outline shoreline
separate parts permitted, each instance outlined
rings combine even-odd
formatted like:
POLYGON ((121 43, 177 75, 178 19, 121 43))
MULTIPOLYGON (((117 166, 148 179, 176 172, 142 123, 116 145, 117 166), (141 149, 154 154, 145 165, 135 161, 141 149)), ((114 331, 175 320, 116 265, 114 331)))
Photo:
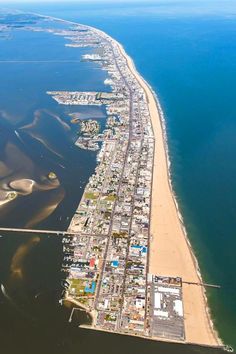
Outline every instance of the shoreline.
MULTIPOLYGON (((171 344, 179 344, 184 346, 187 345, 197 346, 200 348, 214 348, 212 345, 206 344, 195 343, 177 340, 175 339, 168 339, 160 337, 148 337, 137 333, 137 334, 122 332, 123 333, 116 331, 109 331, 108 329, 104 329, 83 324, 79 326, 79 328, 86 329, 93 331, 97 331, 101 332, 115 334, 113 335, 127 336, 141 339, 156 342, 161 342, 171 344)), ((219 349, 223 349, 226 347, 223 345, 217 345, 219 346, 215 346, 215 348, 219 349)))
MULTIPOLYGON (((170 168, 171 166, 166 129, 166 124, 163 111, 162 110, 157 95, 151 87, 137 71, 134 62, 126 53, 122 45, 104 32, 91 26, 83 25, 105 36, 118 46, 122 54, 126 59, 128 67, 143 88, 147 97, 153 130, 156 142, 155 147, 155 154, 154 159, 157 163, 157 168, 154 163, 153 183, 155 188, 157 171, 159 163, 156 150, 163 149, 161 153, 164 158, 164 162, 162 174, 166 174, 164 178, 168 185, 168 193, 174 207, 174 212, 178 228, 180 227, 181 241, 183 247, 186 251, 186 245, 191 261, 190 266, 194 268, 194 273, 190 274, 188 279, 185 273, 176 275, 175 270, 168 268, 165 272, 166 263, 161 265, 159 261, 153 261, 153 257, 159 257, 158 247, 155 247, 155 242, 159 243, 158 229, 157 225, 153 225, 153 213, 156 212, 157 206, 152 205, 151 212, 151 235, 154 238, 150 240, 151 247, 149 256, 151 259, 149 265, 152 273, 164 275, 170 275, 171 272, 175 275, 182 277, 186 281, 192 280, 192 274, 196 280, 202 282, 202 278, 199 265, 193 249, 187 235, 187 233, 172 184, 171 172, 170 168)), ((203 287, 194 285, 183 285, 183 292, 185 321, 186 339, 185 343, 194 343, 204 345, 218 346, 223 344, 214 327, 207 301, 206 291, 203 287), (200 311, 203 323, 199 321, 195 329, 191 328, 200 311), (195 307, 188 302, 193 294, 199 306, 195 307), (192 310, 188 313, 187 308, 192 310), (202 334, 200 330, 202 328, 202 334)), ((49 16, 41 16, 75 25, 79 25, 78 23, 60 19, 49 16)), ((155 203, 154 193, 153 191, 152 204, 155 203)), ((183 257, 189 256, 183 252, 182 252, 183 257)))
MULTIPOLYGON (((169 153, 168 141, 166 129, 166 123, 162 109, 157 95, 151 87, 146 83, 149 87, 156 101, 158 112, 160 116, 161 125, 162 125, 163 136, 165 147, 167 164, 168 168, 169 184, 171 191, 173 200, 175 204, 176 211, 180 222, 185 239, 194 263, 199 280, 203 283, 203 280, 198 260, 195 255, 194 250, 188 237, 188 234, 184 222, 184 220, 179 208, 179 204, 177 200, 177 196, 174 191, 172 182, 171 171, 171 163, 169 153)), ((201 287, 203 297, 205 302, 206 308, 206 313, 208 318, 209 324, 213 333, 215 339, 218 344, 217 345, 223 346, 223 342, 214 326, 214 323, 212 319, 211 312, 208 302, 206 291, 205 287, 201 287)))
MULTIPOLYGON (((171 164, 169 152, 168 141, 166 126, 166 122, 164 116, 164 112, 163 112, 159 101, 158 96, 153 89, 146 80, 141 77, 150 90, 153 95, 156 102, 158 113, 160 119, 163 137, 164 147, 165 145, 166 160, 168 176, 168 181, 174 203, 179 220, 188 248, 194 263, 199 280, 203 283, 203 279, 197 257, 195 255, 194 250, 188 237, 188 234, 185 226, 183 217, 180 210, 178 201, 177 200, 177 196, 174 191, 173 186, 171 174, 171 164)), ((219 336, 218 332, 214 327, 214 323, 212 319, 211 312, 208 302, 206 290, 203 286, 201 288, 205 303, 206 307, 206 312, 211 330, 212 328, 213 335, 219 346, 223 345, 223 342, 219 336)), ((135 65, 133 61, 134 69, 135 65)))
MULTIPOLYGON (((156 111, 158 117, 161 130, 162 140, 161 144, 163 144, 165 156, 165 167, 168 179, 168 185, 172 199, 184 239, 193 262, 197 278, 202 283, 202 276, 200 270, 199 264, 187 235, 187 233, 175 194, 173 188, 170 168, 171 164, 169 156, 169 150, 166 129, 166 122, 157 95, 152 88, 138 72, 132 59, 126 53, 123 47, 120 43, 116 42, 120 48, 127 61, 127 63, 130 69, 143 88, 148 99, 148 102, 153 129, 157 147, 158 149, 158 143, 157 132, 155 128, 157 122, 154 119, 155 112, 153 112, 150 106, 150 99, 155 101, 156 111)), ((204 310, 210 331, 207 335, 208 338, 201 339, 203 338, 200 334, 196 339, 195 334, 186 333, 186 342, 214 346, 222 346, 223 344, 216 331, 214 325, 211 315, 210 309, 208 305, 206 292, 204 287, 201 286, 197 288, 200 289, 202 299, 205 306, 204 310), (195 338, 192 342, 191 338, 194 336, 195 338)), ((191 286, 196 287, 196 285, 183 285, 183 304, 185 309, 186 298, 187 296, 184 287, 188 287, 191 286)), ((149 264, 150 269, 157 268, 157 274, 158 272, 159 265, 153 265, 151 260, 149 264)), ((185 317, 185 329, 188 333, 188 321, 185 317)), ((155 170, 153 176, 153 181, 155 184, 155 170)), ((151 224, 151 234, 156 231, 152 230, 152 221, 151 224)), ((194 312, 188 315, 194 318, 194 312)), ((154 160, 156 157, 156 146, 155 149, 155 153, 154 160)), ((166 274, 161 275, 170 275, 167 271, 166 274)), ((154 240, 150 240, 151 244, 154 240)), ((153 214, 153 209, 150 213, 153 214)), ((155 273, 152 270, 151 273, 155 273)), ((195 330, 199 330, 199 327, 195 330)), ((206 327, 206 333, 208 330, 206 327)), ((178 275, 182 277, 179 273, 178 275)))

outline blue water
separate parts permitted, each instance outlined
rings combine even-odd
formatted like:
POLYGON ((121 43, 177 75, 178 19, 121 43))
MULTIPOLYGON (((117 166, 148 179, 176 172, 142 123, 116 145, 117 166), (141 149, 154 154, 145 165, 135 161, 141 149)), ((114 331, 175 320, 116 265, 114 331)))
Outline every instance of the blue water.
POLYGON ((196 254, 205 280, 223 286, 220 290, 208 291, 209 302, 216 327, 226 343, 236 346, 236 295, 235 257, 236 241, 236 167, 235 161, 236 147, 236 92, 235 88, 236 78, 236 1, 177 1, 139 2, 112 4, 107 2, 92 4, 88 2, 83 4, 31 5, 17 5, 18 8, 35 11, 94 26, 102 29, 121 42, 134 60, 138 69, 158 94, 166 119, 169 146, 172 165, 171 170, 175 192, 183 215, 188 234, 196 254))
POLYGON ((25 178, 31 179, 40 184, 45 177, 50 171, 54 171, 58 176, 60 184, 56 189, 49 184, 46 192, 43 190, 27 195, 20 196, 8 209, 1 210, 0 220, 1 226, 36 227, 45 227, 62 230, 66 228, 78 204, 88 179, 95 169, 96 163, 96 153, 81 150, 74 145, 77 135, 78 127, 70 122, 69 112, 80 112, 82 117, 90 117, 100 116, 105 122, 105 108, 84 108, 59 105, 45 92, 59 90, 105 90, 104 80, 107 74, 94 63, 80 63, 81 55, 85 54, 85 49, 65 47, 66 39, 46 33, 18 30, 11 33, 11 39, 0 40, 0 73, 1 81, 0 90, 1 158, 8 168, 12 169, 10 175, 1 171, 1 187, 9 181, 25 178), (18 210, 24 204, 24 212, 19 214, 18 210), (14 130, 16 130, 20 139, 15 138, 14 130), (51 219, 47 219, 51 212, 51 219))

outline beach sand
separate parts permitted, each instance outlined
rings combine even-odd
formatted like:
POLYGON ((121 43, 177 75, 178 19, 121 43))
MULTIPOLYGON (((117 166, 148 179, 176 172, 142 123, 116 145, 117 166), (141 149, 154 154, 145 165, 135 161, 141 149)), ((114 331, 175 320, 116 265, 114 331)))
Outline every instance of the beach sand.
MULTIPOLYGON (((137 72, 133 63, 132 59, 128 57, 121 45, 119 45, 122 52, 125 56, 130 69, 133 73, 145 91, 148 99, 151 117, 155 138, 155 146, 152 198, 151 229, 149 272, 157 275, 181 277, 183 281, 198 282, 202 282, 201 277, 198 269, 198 265, 185 233, 170 182, 168 162, 168 155, 162 121, 153 92, 145 81, 137 72)), ((213 328, 207 304, 207 301, 203 286, 183 284, 183 297, 185 326, 186 342, 193 343, 216 346, 221 345, 221 341, 213 328)))

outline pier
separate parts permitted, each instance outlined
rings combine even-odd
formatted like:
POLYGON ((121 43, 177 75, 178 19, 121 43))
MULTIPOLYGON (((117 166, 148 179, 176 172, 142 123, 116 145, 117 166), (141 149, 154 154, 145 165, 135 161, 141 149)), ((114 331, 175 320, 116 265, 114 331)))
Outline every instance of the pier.
POLYGON ((194 285, 206 287, 217 288, 218 288, 218 289, 222 287, 219 285, 211 284, 207 283, 195 282, 186 281, 182 281, 183 284, 194 285))

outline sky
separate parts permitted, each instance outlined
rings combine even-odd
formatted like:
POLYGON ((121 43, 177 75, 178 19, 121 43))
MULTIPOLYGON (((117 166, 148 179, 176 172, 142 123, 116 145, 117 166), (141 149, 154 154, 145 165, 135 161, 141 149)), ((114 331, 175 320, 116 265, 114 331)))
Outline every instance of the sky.
MULTIPOLYGON (((60 2, 70 2, 85 3, 92 2, 101 3, 108 2, 108 3, 112 1, 114 3, 121 3, 140 2, 145 2, 145 0, 68 0, 70 1, 62 0, 0 0, 0 3, 5 3, 3 4, 12 3, 38 3, 45 2, 43 3, 60 2)), ((164 1, 165 0, 148 0, 148 2, 151 2, 156 3, 164 1)))
MULTIPOLYGON (((171 18, 175 18, 178 16, 186 17, 195 16, 216 16, 231 19, 236 17, 236 0, 0 0, 0 9, 18 9, 24 11, 35 11, 41 13, 42 7, 39 5, 44 4, 52 5, 50 6, 55 10, 57 10, 57 4, 66 8, 69 4, 82 5, 87 4, 96 6, 96 12, 94 12, 94 16, 98 16, 98 9, 99 11, 99 16, 113 15, 118 16, 136 16, 137 10, 140 17, 140 4, 142 4, 142 14, 145 16, 153 16, 154 14, 161 15, 171 18), (125 6, 126 4, 130 4, 130 6, 125 6), (112 6, 116 4, 118 6, 112 6)), ((86 12, 86 8, 82 11, 86 12)))
MULTIPOLYGON (((143 0, 68 0, 70 1, 62 0, 0 0, 0 3, 5 3, 3 4, 12 3, 39 3, 43 2, 46 3, 50 3, 55 2, 55 3, 59 2, 63 2, 68 3, 66 2, 89 3, 87 2, 96 3, 106 3, 104 2, 111 3, 122 3, 141 2, 145 3, 145 2, 157 4, 159 3, 176 2, 182 2, 180 3, 187 2, 191 2, 191 0, 143 0)), ((199 0, 200 2, 204 2, 206 0, 199 0)), ((214 2, 214 0, 211 1, 214 2)), ((224 1, 225 0, 221 1, 224 2, 224 1)))

